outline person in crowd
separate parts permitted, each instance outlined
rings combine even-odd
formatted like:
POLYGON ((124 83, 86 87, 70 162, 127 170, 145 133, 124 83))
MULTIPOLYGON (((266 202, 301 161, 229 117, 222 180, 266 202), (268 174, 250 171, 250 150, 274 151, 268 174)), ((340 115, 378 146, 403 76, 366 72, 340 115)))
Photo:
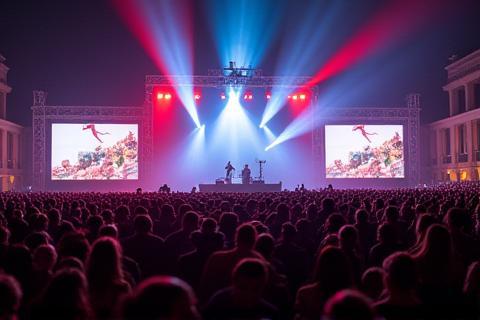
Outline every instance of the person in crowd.
POLYGON ((421 302, 417 292, 418 281, 417 268, 414 260, 410 254, 403 252, 396 252, 385 259, 383 263, 383 267, 385 271, 384 279, 384 283, 386 290, 386 295, 379 301, 375 305, 376 311, 387 320, 416 319, 423 319, 424 315, 422 311, 421 302))
POLYGON ((384 282, 385 271, 381 268, 377 267, 371 267, 364 272, 362 276, 361 283, 360 287, 362 292, 373 301, 377 301, 381 296, 385 289, 384 282))
POLYGON ((176 262, 179 256, 185 254, 194 250, 194 245, 191 240, 190 236, 198 227, 199 221, 199 217, 197 213, 193 211, 189 211, 183 215, 183 216, 181 229, 170 234, 165 240, 165 245, 169 258, 172 262, 176 262))
POLYGON ((93 311, 97 319, 108 319, 113 316, 116 302, 124 295, 130 291, 130 286, 124 277, 122 266, 122 252, 119 244, 116 240, 107 237, 97 239, 93 244, 91 252, 87 261, 86 268, 86 274, 89 287, 90 299, 93 311))
POLYGON ((235 267, 232 274, 232 285, 215 293, 206 306, 203 314, 205 320, 209 320, 260 319, 279 319, 279 314, 277 309, 262 298, 264 289, 266 285, 268 277, 268 271, 263 260, 251 258, 247 258, 239 261, 235 267))
POLYGON ((161 206, 159 218, 158 220, 154 221, 154 234, 164 239, 170 234, 175 231, 174 225, 176 220, 175 214, 175 210, 173 206, 169 204, 165 204, 161 206))
POLYGON ((235 214, 230 212, 222 213, 219 219, 219 231, 224 234, 225 238, 225 248, 229 249, 233 248, 235 244, 235 235, 239 222, 238 216, 235 214))
POLYGON ((426 315, 430 317, 437 317, 458 315, 462 310, 462 294, 463 280, 465 276, 462 265, 453 249, 452 239, 450 233, 446 227, 440 224, 433 224, 428 229, 422 246, 419 252, 415 254, 414 259, 416 263, 419 277, 419 292, 420 298, 425 305, 426 315))
POLYGON ((376 316, 373 306, 369 299, 359 292, 354 290, 350 290, 342 290, 338 292, 327 301, 324 313, 327 319, 336 320, 375 320, 376 316))
POLYGON ((193 292, 189 285, 183 281, 177 278, 168 276, 155 276, 141 282, 125 300, 122 309, 122 316, 125 320, 148 319, 177 320, 201 320, 196 304, 197 302, 193 292))
POLYGON ((354 284, 350 262, 342 250, 336 247, 331 246, 327 246, 320 253, 317 260, 314 271, 314 282, 300 288, 297 293, 295 304, 296 319, 300 320, 319 319, 322 314, 323 308, 327 300, 338 291, 343 289, 352 288, 354 284))
POLYGON ((122 245, 125 255, 135 260, 139 265, 143 279, 153 275, 161 274, 165 268, 161 259, 165 256, 164 251, 165 251, 163 239, 153 234, 152 231, 153 224, 151 218, 147 215, 137 215, 134 220, 134 226, 135 234, 123 240, 122 245))
POLYGON ((309 270, 307 252, 295 243, 297 231, 294 225, 289 222, 285 222, 282 227, 280 242, 275 247, 273 253, 273 257, 281 262, 284 268, 285 275, 289 280, 289 287, 293 295, 297 290, 306 280, 308 276, 309 270))
POLYGON ((340 247, 349 261, 352 269, 352 273, 356 286, 360 285, 363 269, 363 265, 362 260, 358 253, 358 232, 356 228, 352 225, 344 225, 339 231, 339 239, 340 247))
POLYGON ((19 310, 21 306, 22 295, 23 295, 20 284, 18 282, 13 276, 4 274, 0 274, 0 319, 5 320, 14 320, 18 318, 19 314, 19 310))
POLYGON ((56 249, 51 245, 44 244, 40 246, 34 251, 32 265, 33 265, 31 293, 33 298, 37 297, 41 292, 47 285, 51 279, 53 275, 53 270, 55 265, 57 261, 57 256, 56 249))
POLYGON ((371 248, 369 255, 369 265, 378 267, 382 266, 384 259, 394 252, 399 250, 400 248, 397 242, 396 230, 394 226, 388 223, 383 223, 378 229, 378 243, 371 248))
POLYGON ((203 220, 200 231, 191 232, 191 240, 196 249, 180 256, 178 260, 178 276, 183 279, 192 286, 195 291, 198 291, 198 288, 203 270, 206 262, 212 253, 223 249, 224 237, 222 233, 216 231, 217 225, 216 221, 210 217, 203 220))
POLYGON ((87 281, 83 273, 75 269, 62 269, 55 274, 40 298, 32 307, 30 311, 30 319, 40 319, 38 320, 49 319, 80 320, 90 319, 93 317, 88 296, 88 288, 87 281))
POLYGON ((232 249, 213 253, 207 261, 203 271, 200 286, 200 297, 202 301, 206 301, 214 293, 218 290, 228 286, 233 269, 239 261, 245 258, 253 258, 264 259, 259 253, 254 250, 257 234, 255 228, 250 224, 243 224, 238 227, 236 234, 236 246, 232 249))

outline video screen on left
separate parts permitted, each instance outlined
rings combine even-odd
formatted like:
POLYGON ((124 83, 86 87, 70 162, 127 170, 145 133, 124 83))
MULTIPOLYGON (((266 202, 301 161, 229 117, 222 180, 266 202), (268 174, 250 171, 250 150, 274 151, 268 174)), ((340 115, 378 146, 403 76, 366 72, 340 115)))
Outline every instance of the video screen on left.
POLYGON ((138 180, 138 124, 117 124, 95 123, 53 123, 51 138, 51 180, 138 180))

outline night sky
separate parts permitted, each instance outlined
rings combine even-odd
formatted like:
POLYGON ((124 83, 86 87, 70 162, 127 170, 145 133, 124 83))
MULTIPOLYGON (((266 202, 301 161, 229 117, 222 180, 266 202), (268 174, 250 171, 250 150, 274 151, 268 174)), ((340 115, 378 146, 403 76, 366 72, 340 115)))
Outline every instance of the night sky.
MULTIPOLYGON (((8 81, 13 90, 8 97, 8 119, 28 126, 31 122, 32 89, 48 90, 48 105, 139 105, 143 103, 144 75, 160 73, 136 39, 117 15, 110 2, 102 0, 34 1, 14 1, 2 0, 0 6, 0 53, 6 57, 10 69, 8 81)), ((372 84, 363 88, 342 101, 341 105, 389 106, 402 106, 404 97, 408 92, 420 92, 423 98, 422 123, 446 117, 448 97, 441 89, 446 80, 445 65, 452 54, 464 55, 480 48, 480 1, 450 1, 441 18, 429 23, 395 45, 359 62, 328 81, 324 89, 348 93, 352 86, 352 79, 368 78, 372 84)), ((332 54, 383 5, 384 1, 345 1, 341 14, 334 22, 335 26, 323 39, 325 56, 332 54)), ((222 68, 216 53, 214 37, 209 27, 207 10, 214 10, 211 2, 197 0, 192 6, 194 21, 194 46, 195 74, 205 74, 209 68, 222 68)), ((278 28, 259 67, 268 75, 272 74, 279 49, 290 44, 283 42, 283 35, 298 32, 305 12, 322 9, 319 1, 302 1, 281 1, 285 10, 278 28)), ((225 0, 234 6, 236 1, 225 0)))

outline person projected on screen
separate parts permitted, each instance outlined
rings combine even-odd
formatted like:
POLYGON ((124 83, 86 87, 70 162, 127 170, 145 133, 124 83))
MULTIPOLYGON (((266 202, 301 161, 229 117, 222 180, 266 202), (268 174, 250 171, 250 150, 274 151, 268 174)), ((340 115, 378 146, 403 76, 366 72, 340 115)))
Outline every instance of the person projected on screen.
POLYGON ((368 136, 375 135, 377 135, 377 133, 370 133, 365 130, 365 125, 357 125, 353 127, 352 131, 355 131, 360 130, 361 133, 370 144, 372 142, 368 136))
POLYGON ((96 130, 95 128, 95 124, 89 123, 91 124, 84 125, 82 129, 83 130, 91 130, 92 133, 95 138, 101 143, 103 143, 103 142, 99 137, 98 135, 104 135, 111 134, 108 132, 101 132, 96 130))

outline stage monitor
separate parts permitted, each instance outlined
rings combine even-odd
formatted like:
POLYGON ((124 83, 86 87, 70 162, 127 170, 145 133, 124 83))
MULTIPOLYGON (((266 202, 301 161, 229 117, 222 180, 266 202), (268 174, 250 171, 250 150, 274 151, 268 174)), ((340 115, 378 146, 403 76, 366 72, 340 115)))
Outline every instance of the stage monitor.
POLYGON ((325 138, 326 178, 405 178, 404 171, 404 160, 403 125, 325 125, 325 138))
POLYGON ((51 139, 51 180, 134 180, 138 179, 138 124, 76 123, 53 123, 51 139))

